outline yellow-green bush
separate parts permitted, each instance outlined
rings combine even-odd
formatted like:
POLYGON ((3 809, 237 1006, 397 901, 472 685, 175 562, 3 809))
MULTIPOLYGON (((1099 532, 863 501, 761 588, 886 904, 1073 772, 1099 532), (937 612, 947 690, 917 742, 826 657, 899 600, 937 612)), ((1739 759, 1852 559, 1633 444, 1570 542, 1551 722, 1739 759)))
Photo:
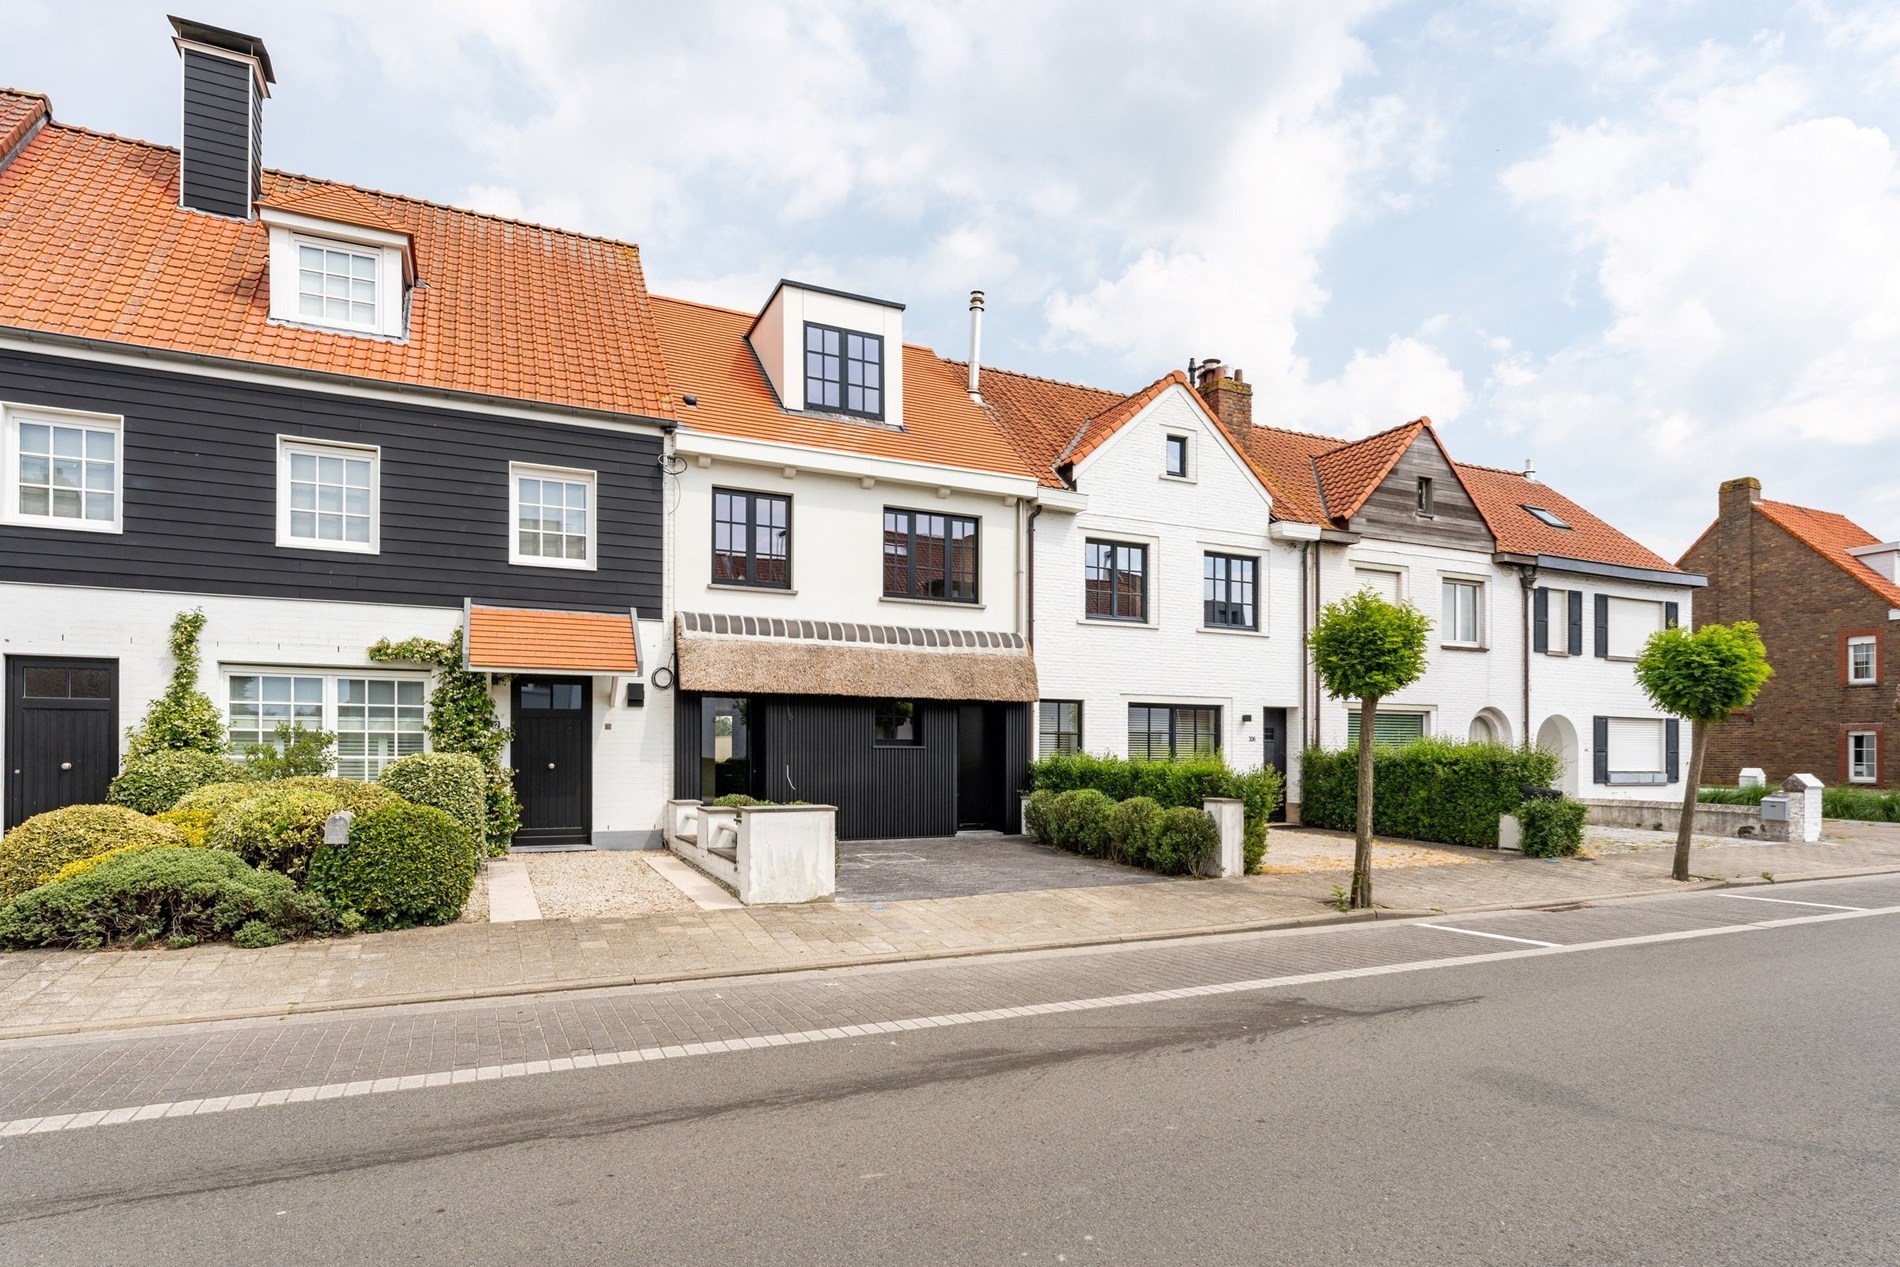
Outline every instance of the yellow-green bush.
POLYGON ((288 781, 267 785, 265 790, 216 814, 207 841, 212 847, 234 853, 251 866, 274 871, 301 882, 312 855, 322 843, 325 821, 343 807, 335 796, 313 788, 288 786, 288 781))
POLYGON ((326 898, 337 913, 361 918, 362 926, 371 930, 449 923, 459 916, 472 889, 477 863, 476 853, 468 847, 465 829, 442 810, 399 802, 354 821, 347 845, 322 845, 310 862, 308 888, 326 898))
POLYGON ((68 863, 133 844, 182 844, 182 837, 174 827, 157 822, 126 807, 107 805, 72 805, 26 819, 0 837, 0 901, 11 899, 44 883, 68 863))
POLYGON ((153 816, 154 821, 167 824, 175 828, 183 838, 183 843, 192 847, 203 847, 207 845, 209 834, 216 817, 210 809, 181 809, 175 808, 153 816))

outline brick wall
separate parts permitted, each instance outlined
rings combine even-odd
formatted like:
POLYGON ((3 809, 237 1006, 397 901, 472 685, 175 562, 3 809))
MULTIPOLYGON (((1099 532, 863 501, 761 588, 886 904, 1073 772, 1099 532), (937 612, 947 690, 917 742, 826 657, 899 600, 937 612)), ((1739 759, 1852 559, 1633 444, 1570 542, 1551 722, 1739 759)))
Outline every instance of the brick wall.
MULTIPOLYGON (((1723 484, 1720 518, 1681 560, 1687 570, 1708 575, 1710 583, 1695 604, 1695 625, 1752 620, 1758 624, 1775 672, 1751 708, 1711 731, 1702 782, 1705 786, 1735 783, 1741 767, 1760 766, 1772 785, 1797 772, 1812 773, 1829 785, 1847 783, 1845 733, 1860 729, 1874 730, 1895 716, 1900 669, 1900 631, 1887 621, 1888 604, 1848 574, 1752 507, 1761 490, 1753 479, 1723 484), (1846 685, 1845 642, 1848 635, 1871 632, 1877 637, 1878 681, 1871 685, 1846 685)), ((1881 736, 1878 786, 1891 787, 1900 781, 1900 760, 1881 736)))

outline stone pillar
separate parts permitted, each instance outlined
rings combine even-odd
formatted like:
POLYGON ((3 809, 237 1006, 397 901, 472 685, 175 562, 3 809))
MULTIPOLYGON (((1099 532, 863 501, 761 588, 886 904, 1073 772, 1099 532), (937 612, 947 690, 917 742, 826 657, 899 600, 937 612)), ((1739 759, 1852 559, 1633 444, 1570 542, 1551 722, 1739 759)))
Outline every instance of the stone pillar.
POLYGON ((1747 767, 1739 770, 1738 787, 1762 787, 1766 785, 1765 774, 1762 768, 1756 767, 1747 767))
POLYGON ((1797 773, 1789 777, 1781 786, 1788 800, 1788 840, 1797 843, 1817 843, 1821 837, 1823 810, 1822 792, 1824 785, 1813 774, 1797 773))
POLYGON ((1234 798, 1210 798, 1203 801, 1203 808, 1214 820, 1219 836, 1219 849, 1212 866, 1203 870, 1202 874, 1219 878, 1237 877, 1244 874, 1244 802, 1234 798))

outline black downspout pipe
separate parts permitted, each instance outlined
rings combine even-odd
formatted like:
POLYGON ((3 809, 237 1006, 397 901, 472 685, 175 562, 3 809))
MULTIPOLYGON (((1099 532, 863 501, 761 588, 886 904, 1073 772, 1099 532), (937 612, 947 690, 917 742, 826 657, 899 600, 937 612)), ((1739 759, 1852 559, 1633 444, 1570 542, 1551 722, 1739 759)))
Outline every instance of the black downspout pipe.
POLYGON ((1522 727, 1520 741, 1526 748, 1533 743, 1532 726, 1530 673, 1532 661, 1532 599, 1537 579, 1536 566, 1519 566, 1521 596, 1522 686, 1522 727))

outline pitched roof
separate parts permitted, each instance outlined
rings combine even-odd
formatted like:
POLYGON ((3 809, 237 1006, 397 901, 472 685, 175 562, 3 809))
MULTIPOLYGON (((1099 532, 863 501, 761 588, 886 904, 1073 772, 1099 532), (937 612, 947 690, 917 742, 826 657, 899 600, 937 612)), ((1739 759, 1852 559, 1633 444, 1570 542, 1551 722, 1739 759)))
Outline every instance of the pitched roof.
POLYGON ((1273 512, 1276 518, 1312 524, 1327 524, 1317 464, 1319 457, 1348 445, 1348 441, 1285 429, 1256 425, 1244 430, 1228 428, 1229 436, 1270 487, 1278 492, 1273 512))
POLYGON ((50 119, 50 101, 41 95, 0 88, 0 164, 4 164, 7 157, 25 138, 34 125, 42 119, 50 119))
POLYGON ((1895 607, 1900 607, 1900 586, 1883 576, 1861 559, 1849 553, 1851 549, 1880 543, 1880 539, 1841 514, 1765 500, 1755 503, 1755 509, 1895 607))
POLYGON ((1517 472, 1464 464, 1453 465, 1492 531, 1501 552, 1540 555, 1662 572, 1680 572, 1677 566, 1626 535, 1544 483, 1534 481, 1517 472), (1566 530, 1543 523, 1526 509, 1526 505, 1542 508, 1571 526, 1566 530))
POLYGON ((1324 510, 1335 520, 1348 520, 1362 507, 1422 431, 1429 427, 1429 419, 1422 418, 1383 431, 1356 442, 1341 445, 1315 457, 1312 465, 1322 494, 1324 510))
MULTIPOLYGON (((1129 398, 1120 392, 1095 388, 984 366, 981 371, 980 393, 992 419, 1044 486, 1059 488, 1066 486, 1055 470, 1088 422, 1107 413, 1129 398)), ((967 362, 945 361, 967 383, 967 362)))
POLYGON ((519 609, 472 606, 467 611, 464 660, 466 668, 495 671, 561 671, 595 673, 638 673, 640 666, 633 614, 519 609))
POLYGON ((672 387, 682 395, 695 395, 697 404, 677 410, 683 428, 707 433, 1026 478, 1033 473, 983 409, 968 397, 967 378, 929 349, 907 344, 903 349, 903 429, 850 421, 824 414, 791 412, 782 407, 746 337, 755 314, 655 295, 651 304, 672 387))
POLYGON ((337 185, 313 185, 298 190, 284 189, 274 190, 259 200, 260 205, 340 223, 380 229, 389 232, 407 234, 406 228, 386 217, 374 203, 349 187, 337 185))
MULTIPOLYGON (((50 122, 0 172, 0 326, 563 407, 663 418, 673 413, 636 246, 270 170, 261 181, 263 202, 375 216, 378 225, 411 235, 420 267, 406 338, 399 341, 271 323, 268 313, 268 231, 265 225, 179 209, 177 150, 50 122)), ((31 112, 37 99, 0 90, 0 121, 31 112)))

